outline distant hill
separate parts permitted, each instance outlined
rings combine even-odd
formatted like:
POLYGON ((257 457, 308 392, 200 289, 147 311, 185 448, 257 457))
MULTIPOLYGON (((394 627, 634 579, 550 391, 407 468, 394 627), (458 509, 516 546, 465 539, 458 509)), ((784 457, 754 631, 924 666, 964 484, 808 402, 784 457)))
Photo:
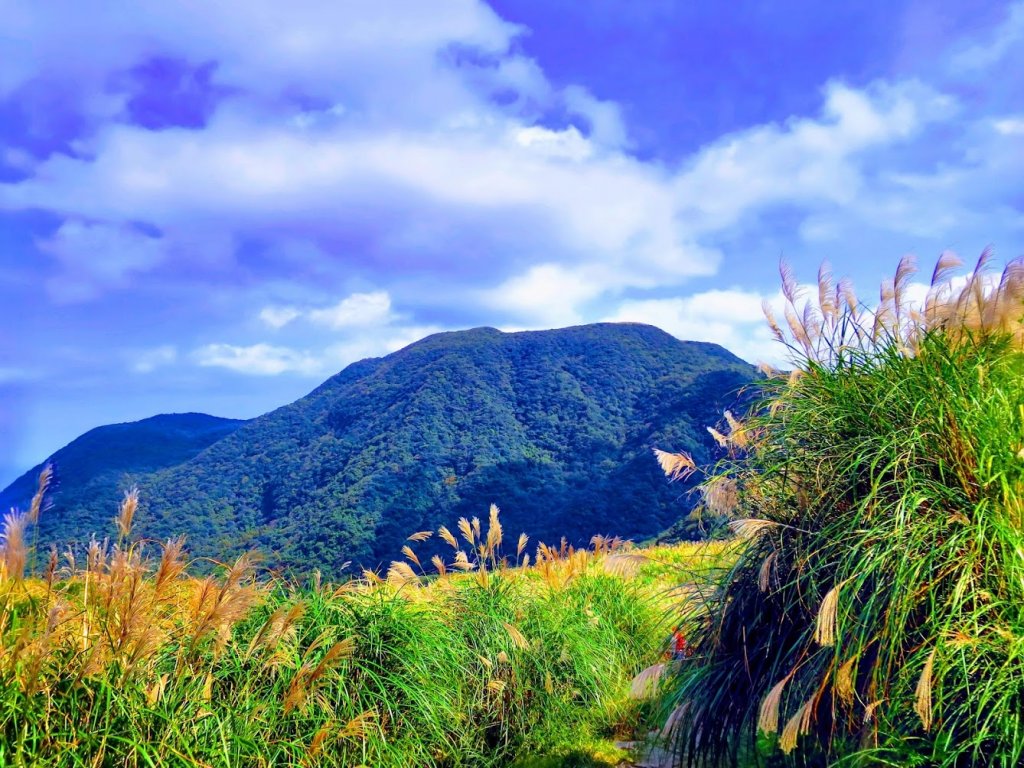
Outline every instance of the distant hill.
POLYGON ((55 459, 64 472, 60 496, 44 530, 48 538, 71 538, 93 529, 108 531, 120 483, 129 474, 143 492, 135 530, 153 538, 186 533, 192 554, 226 558, 247 548, 261 549, 271 565, 337 574, 345 560, 372 566, 395 558, 409 533, 453 524, 459 516, 485 516, 490 502, 499 504, 507 536, 527 532, 533 540, 585 542, 595 533, 644 538, 660 533, 686 514, 692 502, 685 484, 667 484, 651 454, 652 447, 691 451, 699 462, 710 461, 715 447, 704 426, 720 422, 722 412, 755 377, 754 368, 717 345, 681 341, 654 327, 637 324, 599 324, 549 331, 506 333, 487 328, 433 335, 388 356, 354 363, 298 401, 245 423, 221 423, 222 439, 196 440, 173 461, 161 450, 159 467, 125 463, 145 442, 165 440, 157 419, 93 432, 153 424, 148 436, 134 432, 116 469, 98 457, 111 457, 110 445, 93 455, 77 450, 94 432, 70 444, 80 463, 59 451, 55 459))
POLYGON ((84 434, 17 479, 0 493, 0 510, 6 511, 13 507, 26 510, 37 487, 38 476, 46 463, 53 464, 54 476, 47 499, 50 506, 40 518, 40 536, 43 541, 68 541, 81 538, 94 531, 101 536, 110 530, 110 524, 125 489, 145 474, 177 465, 194 457, 207 447, 233 432, 245 422, 197 413, 159 415, 135 422, 101 426, 84 434))

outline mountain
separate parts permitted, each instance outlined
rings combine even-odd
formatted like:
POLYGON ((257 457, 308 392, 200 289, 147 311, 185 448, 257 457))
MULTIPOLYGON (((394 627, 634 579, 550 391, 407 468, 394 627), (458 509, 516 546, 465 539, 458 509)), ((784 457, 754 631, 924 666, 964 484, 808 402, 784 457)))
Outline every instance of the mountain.
POLYGON ((550 331, 505 333, 489 328, 433 335, 387 357, 356 362, 300 400, 254 420, 184 464, 156 474, 141 485, 147 506, 139 521, 160 537, 185 530, 196 552, 225 555, 251 546, 269 554, 272 564, 334 572, 347 560, 372 565, 395 558, 406 536, 415 531, 453 525, 458 516, 483 516, 492 501, 501 507, 504 529, 514 536, 525 530, 534 540, 586 542, 595 532, 639 538, 656 534, 685 513, 689 501, 680 485, 667 485, 650 453, 655 445, 692 451, 700 462, 710 458, 714 445, 704 426, 717 423, 739 389, 754 379, 753 368, 717 345, 681 341, 653 327, 634 324, 600 324, 550 331))
POLYGON ((48 506, 39 522, 39 538, 44 541, 70 541, 94 531, 103 536, 115 514, 124 490, 143 475, 177 465, 194 457, 209 446, 233 432, 245 422, 197 413, 159 415, 134 422, 102 426, 85 433, 21 476, 0 493, 0 511, 12 508, 27 509, 36 490, 39 475, 46 463, 53 466, 54 474, 47 497, 48 506))
MULTIPOLYGON (((409 533, 454 524, 459 517, 485 516, 491 502, 499 504, 507 537, 527 532, 533 541, 586 543, 596 533, 635 538, 654 536, 685 515, 693 501, 686 484, 667 484, 651 454, 652 447, 690 451, 700 463, 714 460, 714 444, 704 427, 721 421, 722 412, 755 377, 754 368, 717 345, 681 341, 654 327, 636 324, 599 324, 549 331, 506 333, 487 328, 433 335, 388 356, 354 363, 296 402, 250 421, 177 462, 137 478, 143 503, 136 518, 136 533, 161 538, 185 532, 192 554, 224 558, 253 547, 265 553, 269 565, 338 574, 346 560, 371 567, 395 558, 409 533)), ((105 501, 98 517, 94 500, 82 498, 77 509, 67 508, 47 534, 67 538, 107 523, 113 507, 105 501)))

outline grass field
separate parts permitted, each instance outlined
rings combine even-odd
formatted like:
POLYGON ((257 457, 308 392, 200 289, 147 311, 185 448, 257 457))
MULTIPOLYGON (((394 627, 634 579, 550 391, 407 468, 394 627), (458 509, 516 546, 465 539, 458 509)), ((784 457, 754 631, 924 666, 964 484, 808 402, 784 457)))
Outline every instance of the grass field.
POLYGON ((411 535, 405 559, 382 574, 369 573, 344 584, 282 582, 262 576, 248 556, 203 578, 188 576, 183 542, 147 543, 131 540, 131 521, 138 500, 130 494, 122 506, 115 544, 94 543, 84 558, 50 556, 31 570, 31 522, 43 505, 44 476, 38 501, 27 514, 7 516, 0 579, 0 766, 270 766, 275 765, 388 766, 612 765, 624 756, 612 740, 631 737, 642 720, 644 704, 629 696, 631 677, 661 656, 669 630, 666 610, 680 597, 676 585, 713 565, 692 544, 642 550, 597 538, 592 549, 533 547, 520 538, 515 556, 502 554, 503 535, 496 508, 487 522, 461 520, 456 535, 445 529, 411 535), (415 547, 428 536, 448 542, 451 555, 421 566, 415 547))

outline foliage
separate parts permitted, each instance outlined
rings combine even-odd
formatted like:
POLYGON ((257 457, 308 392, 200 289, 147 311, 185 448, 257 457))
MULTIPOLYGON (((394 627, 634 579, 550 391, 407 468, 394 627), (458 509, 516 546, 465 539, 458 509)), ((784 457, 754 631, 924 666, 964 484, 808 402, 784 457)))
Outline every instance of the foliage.
POLYGON ((945 255, 936 268, 925 307, 914 310, 905 298, 912 264, 904 260, 872 313, 860 306, 848 285, 835 286, 823 268, 817 306, 797 312, 795 282, 784 269, 788 333, 772 322, 778 336, 794 350, 795 371, 775 377, 760 411, 723 438, 735 454, 709 486, 737 501, 733 528, 746 542, 738 562, 689 629, 700 646, 696 662, 680 667, 669 703, 679 758, 691 765, 721 764, 756 753, 759 730, 778 746, 773 759, 799 765, 864 764, 938 766, 1017 766, 1024 760, 1024 354, 1022 350, 1024 264, 1012 262, 999 280, 986 273, 987 253, 959 289, 947 282, 954 260, 945 255))
POLYGON ((76 536, 86 535, 78 544, 87 545, 89 533, 104 531, 118 508, 121 493, 145 474, 175 466, 192 458, 217 441, 230 434, 245 422, 195 413, 159 415, 135 422, 102 426, 83 434, 39 465, 26 472, 0 493, 0 510, 26 507, 36 490, 36 479, 47 465, 55 472, 46 498, 49 514, 40 517, 37 534, 41 542, 71 543, 76 536))
MULTIPOLYGON (((470 515, 501 498, 507 525, 538 538, 584 544, 594 532, 641 539, 665 530, 690 505, 687 483, 667 488, 648 459, 652 446, 675 444, 706 461, 715 445, 703 428, 754 376, 754 369, 716 345, 682 342, 655 328, 633 324, 601 324, 551 331, 506 334, 487 328, 432 336, 386 357, 353 364, 298 401, 251 421, 178 466, 132 480, 141 487, 143 502, 137 525, 148 537, 163 538, 184 532, 197 553, 227 560, 252 547, 268 555, 268 565, 294 572, 318 568, 335 577, 347 561, 373 566, 396 557, 407 531, 435 528, 443 521, 470 515)), ((110 500, 103 515, 88 498, 76 498, 55 510, 40 540, 65 542, 80 531, 98 530, 115 508, 110 500)), ((681 536, 701 536, 698 528, 686 528, 681 536)))
MULTIPOLYGON (((335 586, 315 575, 303 583, 255 579, 249 555, 205 578, 188 577, 180 539, 165 543, 150 562, 146 543, 131 537, 138 496, 129 493, 120 507, 117 542, 108 547, 93 542, 86 560, 52 561, 41 578, 25 577, 27 516, 9 516, 4 531, 0 575, 0 764, 27 766, 300 766, 495 766, 559 755, 561 764, 603 764, 587 756, 601 739, 628 733, 638 720, 640 704, 628 696, 630 676, 661 654, 665 634, 661 590, 682 549, 632 550, 622 542, 597 538, 593 549, 552 548, 518 539, 514 556, 501 553, 504 537, 496 508, 484 523, 474 519, 437 533, 447 553, 423 570, 417 550, 435 535, 427 530, 410 536, 404 559, 388 570, 335 586), (644 568, 625 572, 613 558, 643 557, 644 568)), ((45 476, 32 508, 43 508, 45 476)))

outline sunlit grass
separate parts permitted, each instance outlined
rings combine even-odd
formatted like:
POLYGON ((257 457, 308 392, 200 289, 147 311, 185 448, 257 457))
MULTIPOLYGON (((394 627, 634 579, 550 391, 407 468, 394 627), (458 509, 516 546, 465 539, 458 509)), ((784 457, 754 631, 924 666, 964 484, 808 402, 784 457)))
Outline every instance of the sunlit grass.
POLYGON ((189 577, 183 541, 155 545, 131 539, 131 520, 137 500, 131 494, 122 506, 115 543, 94 542, 85 555, 36 558, 30 549, 31 518, 8 520, 0 580, 0 765, 218 766, 494 766, 511 764, 597 765, 622 753, 613 747, 615 738, 631 738, 643 719, 643 704, 628 693, 632 676, 663 654, 667 632, 665 606, 688 564, 691 545, 638 550, 625 543, 597 538, 591 548, 530 546, 521 538, 507 557, 496 508, 485 522, 460 521, 458 538, 448 531, 413 534, 404 558, 382 574, 371 573, 342 584, 326 584, 315 576, 300 584, 265 578, 249 556, 220 567, 204 578, 189 577), (415 549, 434 534, 452 551, 422 568, 415 549))

